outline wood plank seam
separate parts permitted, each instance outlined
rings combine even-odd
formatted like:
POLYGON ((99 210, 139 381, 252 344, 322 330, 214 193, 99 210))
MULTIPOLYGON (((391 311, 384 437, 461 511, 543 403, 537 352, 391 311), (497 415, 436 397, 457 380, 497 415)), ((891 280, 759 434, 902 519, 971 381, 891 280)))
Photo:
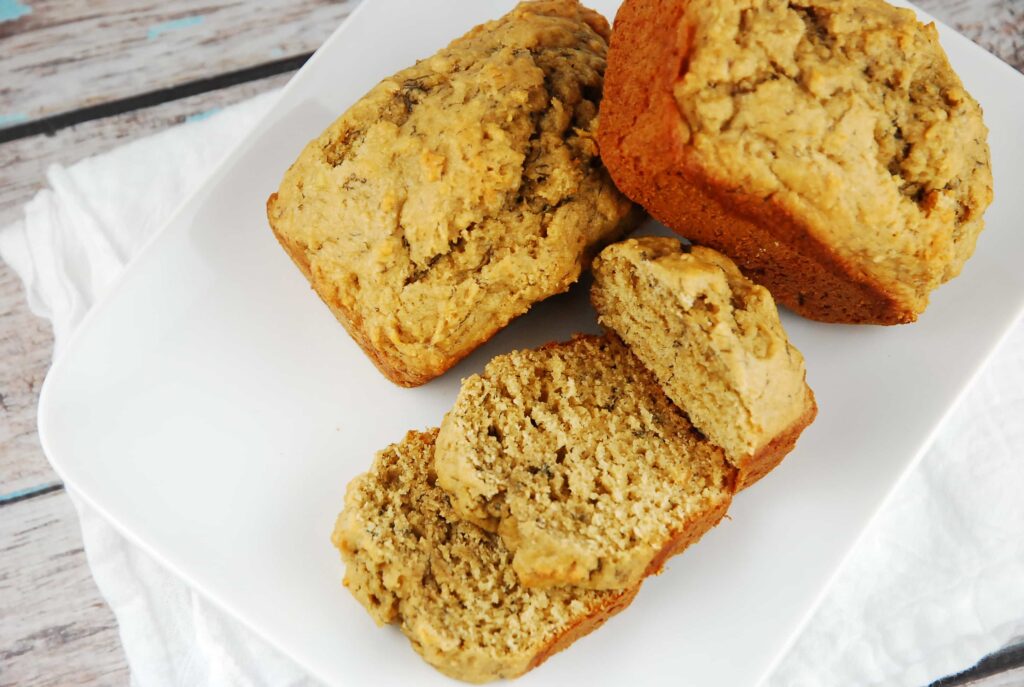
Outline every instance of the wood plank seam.
POLYGON ((129 684, 129 670, 121 647, 115 618, 99 595, 87 564, 75 510, 69 498, 62 492, 26 501, 4 511, 0 520, 0 558, 6 562, 0 572, 0 687, 111 687, 129 684))
POLYGON ((69 2, 65 0, 22 0, 20 13, 0 15, 0 53, 4 76, 0 92, 0 128, 15 125, 173 85, 315 50, 352 10, 357 0, 267 0, 259 3, 218 0, 179 0, 173 4, 156 0, 103 0, 99 2, 69 2))
POLYGON ((63 490, 64 486, 62 482, 52 482, 17 490, 4 494, 0 494, 0 508, 34 498, 42 496, 58 491, 63 490))
POLYGON ((960 673, 942 679, 933 683, 928 687, 959 687, 989 677, 1005 673, 1024 667, 1024 640, 1013 644, 985 657, 974 666, 960 673))
POLYGON ((229 72, 221 73, 216 76, 192 81, 92 106, 88 106, 0 129, 0 144, 23 138, 42 134, 51 135, 62 129, 82 123, 153 106, 207 92, 213 91, 299 69, 313 53, 305 53, 229 72))

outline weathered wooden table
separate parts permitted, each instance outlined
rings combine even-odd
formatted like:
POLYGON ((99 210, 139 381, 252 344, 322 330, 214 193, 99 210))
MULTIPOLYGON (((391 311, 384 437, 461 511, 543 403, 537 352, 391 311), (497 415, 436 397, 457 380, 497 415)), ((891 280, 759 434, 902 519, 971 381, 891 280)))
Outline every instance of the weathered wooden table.
MULTIPOLYGON (((231 1, 227 0, 179 0, 175 3, 129 0, 0 0, 0 227, 18 218, 22 205, 44 184, 44 170, 52 163, 68 164, 284 84, 351 10, 356 1, 302 0, 231 1)), ((50 362, 52 339, 48 324, 29 313, 19 279, 0 263, 0 685, 125 685, 130 680, 113 616, 95 588, 84 556, 75 511, 41 452, 34 422, 39 389, 50 362)), ((920 5, 1024 72, 1024 0, 918 0, 920 5)), ((1024 645, 995 654, 967 672, 936 683, 945 686, 972 684, 987 687, 1024 685, 1024 645)))

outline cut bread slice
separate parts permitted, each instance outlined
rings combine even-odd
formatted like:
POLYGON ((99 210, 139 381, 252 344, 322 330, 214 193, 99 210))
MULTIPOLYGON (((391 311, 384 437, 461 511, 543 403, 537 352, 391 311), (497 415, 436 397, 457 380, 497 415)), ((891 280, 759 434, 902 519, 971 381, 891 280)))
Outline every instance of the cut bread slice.
POLYGON ((729 459, 739 470, 738 489, 751 485, 778 464, 791 451, 800 433, 816 416, 815 398, 806 383, 803 356, 788 340, 770 292, 744 277, 730 259, 710 248, 685 246, 673 238, 643 237, 606 247, 594 264, 591 297, 602 325, 616 333, 657 377, 668 396, 688 414, 695 427, 724 449, 729 459))
POLYGON ((339 517, 332 538, 346 564, 345 584, 378 624, 396 623, 426 661, 448 676, 476 683, 521 675, 596 628, 630 603, 638 587, 612 591, 574 589, 534 590, 522 587, 511 567, 511 555, 498 536, 461 519, 453 512, 448 495, 435 484, 433 461, 436 430, 408 433, 404 440, 379 452, 369 472, 354 479, 347 489, 344 509, 339 517))
POLYGON ((667 398, 652 373, 615 337, 579 336, 572 341, 495 357, 482 373, 465 379, 455 404, 441 425, 435 460, 439 484, 452 495, 452 503, 459 515, 499 534, 513 554, 512 565, 524 585, 540 587, 570 585, 600 589, 631 588, 646 575, 659 571, 668 557, 683 550, 722 518, 731 500, 735 475, 721 451, 694 430, 684 413, 667 398))

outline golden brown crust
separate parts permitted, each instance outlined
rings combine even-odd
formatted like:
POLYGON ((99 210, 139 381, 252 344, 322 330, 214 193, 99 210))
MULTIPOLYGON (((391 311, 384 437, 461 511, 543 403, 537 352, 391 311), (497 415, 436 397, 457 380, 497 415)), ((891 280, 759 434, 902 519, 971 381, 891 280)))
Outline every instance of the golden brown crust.
MULTIPOLYGON (((478 342, 462 351, 460 355, 448 358, 443 365, 426 372, 414 372, 402 361, 388 356, 386 351, 372 344, 363 329, 358 315, 344 307, 343 303, 329 292, 317 290, 306 250, 298 243, 283 235, 271 220, 270 225, 273 233, 278 242, 306 278, 339 322, 382 374, 397 385, 409 388, 419 386, 439 376, 455 365, 499 331, 497 326, 478 342)), ((635 205, 621 221, 615 234, 620 235, 632 231, 645 217, 642 209, 635 205)), ((605 241, 587 248, 584 255, 584 266, 588 267, 594 255, 604 247, 605 241)), ((271 209, 277 198, 277 193, 273 193, 267 200, 268 217, 273 217, 271 209)))
POLYGON ((596 116, 603 78, 608 23, 575 0, 550 0, 522 4, 505 16, 474 29, 439 52, 381 81, 304 148, 266 205, 273 231, 313 283, 315 290, 382 372, 398 384, 411 387, 439 376, 540 300, 567 290, 576 281, 594 251, 632 226, 634 205, 617 190, 596 156, 596 116))
POLYGON ((536 668, 553 655, 567 648, 579 639, 599 628, 610 618, 628 607, 635 597, 642 585, 638 584, 631 588, 623 590, 621 594, 609 599, 606 605, 595 609, 589 616, 580 619, 568 628, 533 657, 524 673, 536 668))
POLYGON ((810 404, 806 412, 799 418, 786 430, 780 433, 759 451, 742 463, 743 467, 737 477, 736 490, 737 492, 752 485, 772 470, 791 452, 803 430, 812 423, 817 414, 817 406, 812 392, 808 389, 810 396, 810 404))
POLYGON ((695 242, 713 247, 732 257, 753 280, 768 287, 776 299, 803 316, 830 322, 894 324, 914 321, 918 314, 910 304, 898 301, 860 268, 811 235, 808 225, 766 198, 731 190, 724 180, 712 178, 696 162, 691 150, 682 140, 679 110, 673 94, 673 87, 687 70, 693 34, 680 29, 687 0, 625 0, 618 13, 610 46, 598 136, 601 156, 620 189, 659 220, 695 242))

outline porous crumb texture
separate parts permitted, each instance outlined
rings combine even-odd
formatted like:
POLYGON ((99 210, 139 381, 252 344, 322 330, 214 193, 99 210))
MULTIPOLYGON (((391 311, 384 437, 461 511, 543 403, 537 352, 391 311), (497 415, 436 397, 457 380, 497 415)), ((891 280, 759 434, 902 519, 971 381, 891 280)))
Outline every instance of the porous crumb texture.
POLYGON ((569 288, 599 245, 618 236, 637 219, 631 203, 616 190, 598 156, 595 135, 597 107, 601 97, 609 28, 603 17, 571 0, 524 2, 503 18, 477 27, 441 51, 381 82, 306 147, 267 203, 268 218, 277 237, 329 307, 385 375, 403 385, 418 385, 442 373, 537 301, 569 288))
POLYGON ((594 263, 591 297, 602 325, 617 334, 657 378, 668 396, 687 413, 693 424, 716 444, 724 448, 728 458, 740 471, 740 486, 751 484, 747 476, 771 442, 780 435, 797 434, 814 418, 816 408, 812 392, 806 384, 803 356, 789 342, 769 291, 745 278, 733 262, 720 253, 706 247, 686 247, 672 238, 644 237, 614 244, 604 249, 594 263))
POLYGON ((576 585, 599 589, 628 588, 661 567, 665 559, 697 539, 723 516, 731 500, 734 473, 720 450, 695 431, 683 413, 665 395, 650 371, 615 337, 582 336, 565 343, 498 356, 482 372, 465 380, 455 405, 442 422, 435 460, 439 484, 450 493, 457 513, 498 534, 513 553, 512 566, 524 584, 534 586, 576 585))
POLYGON ((803 315, 830 321, 898 323, 912 320, 926 308, 930 291, 957 274, 974 249, 992 193, 989 148, 981 110, 948 63, 933 25, 922 26, 910 10, 896 8, 880 0, 626 0, 618 14, 610 53, 600 135, 602 154, 620 188, 684 236, 725 252, 778 299, 803 315))
POLYGON ((409 432, 403 441, 379 452, 370 470, 352 481, 347 490, 344 510, 339 516, 332 538, 346 565, 345 585, 379 624, 396 623, 427 662, 451 677, 474 682, 519 676, 599 625, 630 603, 637 589, 607 592, 573 589, 534 590, 521 586, 511 566, 511 556, 499 537, 455 516, 447 495, 437 485, 432 463, 437 429, 425 432, 409 432))

